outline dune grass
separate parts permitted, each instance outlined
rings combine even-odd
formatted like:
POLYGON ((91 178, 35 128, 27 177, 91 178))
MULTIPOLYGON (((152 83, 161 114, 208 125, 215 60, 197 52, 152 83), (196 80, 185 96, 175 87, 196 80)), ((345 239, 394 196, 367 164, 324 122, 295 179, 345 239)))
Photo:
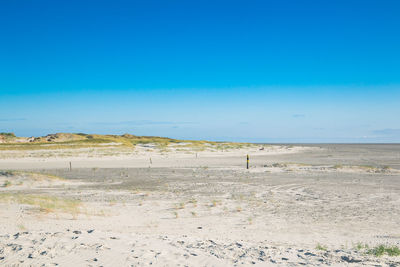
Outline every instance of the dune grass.
POLYGON ((0 194, 0 202, 11 203, 15 203, 29 205, 36 207, 38 207, 40 212, 48 213, 52 213, 57 212, 66 213, 74 215, 74 216, 80 213, 81 202, 76 200, 64 199, 53 196, 43 195, 21 194, 12 194, 8 193, 6 194, 0 194))
POLYGON ((322 245, 318 243, 316 247, 317 250, 323 251, 327 251, 327 247, 322 245))
POLYGON ((113 146, 117 145, 127 147, 133 147, 139 144, 154 144, 161 149, 165 148, 171 144, 184 143, 184 147, 193 148, 199 148, 200 150, 211 145, 218 149, 240 148, 250 145, 245 143, 235 143, 215 142, 203 141, 181 140, 164 137, 152 136, 138 136, 129 134, 119 135, 107 135, 87 134, 79 133, 75 134, 71 133, 58 133, 43 137, 39 137, 34 139, 29 142, 16 142, 8 138, 9 142, 4 143, 0 143, 0 150, 27 150, 44 149, 73 148, 92 147, 103 146, 109 144, 109 146, 113 146))
POLYGON ((0 150, 22 151, 27 150, 65 149, 94 148, 98 147, 105 148, 133 148, 137 145, 142 145, 151 144, 163 151, 168 151, 169 145, 178 144, 183 148, 190 149, 196 151, 203 151, 207 149, 213 149, 219 151, 244 148, 251 146, 253 144, 243 143, 220 142, 189 140, 181 140, 164 137, 152 136, 138 136, 129 134, 119 135, 104 135, 77 133, 58 133, 32 139, 31 138, 29 143, 27 138, 25 142, 21 142, 22 138, 7 138, 5 143, 0 143, 0 150))
POLYGON ((10 177, 12 178, 20 176, 25 176, 23 177, 29 178, 36 181, 49 180, 65 180, 64 178, 51 174, 45 174, 36 172, 28 171, 11 170, 3 171, 0 170, 0 176, 10 177))
POLYGON ((400 248, 396 246, 389 246, 381 244, 371 249, 369 249, 367 253, 373 255, 377 257, 380 257, 384 255, 393 256, 400 256, 400 248))
POLYGON ((44 137, 38 138, 31 142, 23 143, 9 142, 0 144, 0 150, 25 150, 48 149, 79 148, 94 147, 103 146, 109 144, 109 146, 113 146, 118 145, 126 147, 133 147, 138 144, 146 144, 150 143, 159 144, 161 147, 171 143, 177 142, 177 140, 163 137, 141 136, 136 136, 127 134, 119 136, 119 135, 94 135, 78 133, 80 134, 74 134, 58 133, 60 134, 50 135, 55 137, 49 138, 44 137))
POLYGON ((11 138, 15 138, 16 137, 14 133, 10 133, 2 132, 1 131, 0 136, 11 138))
POLYGON ((1 132, 0 135, 0 141, 4 141, 9 142, 13 141, 17 138, 16 137, 14 133, 9 133, 1 132))
POLYGON ((12 183, 8 180, 6 180, 1 187, 8 187, 12 185, 12 183))
POLYGON ((400 249, 398 246, 381 244, 371 248, 368 244, 366 244, 359 242, 354 247, 356 250, 364 253, 378 257, 385 256, 383 255, 392 256, 400 256, 400 249))
POLYGON ((338 169, 342 169, 343 167, 343 165, 341 164, 337 164, 335 165, 331 168, 338 169))

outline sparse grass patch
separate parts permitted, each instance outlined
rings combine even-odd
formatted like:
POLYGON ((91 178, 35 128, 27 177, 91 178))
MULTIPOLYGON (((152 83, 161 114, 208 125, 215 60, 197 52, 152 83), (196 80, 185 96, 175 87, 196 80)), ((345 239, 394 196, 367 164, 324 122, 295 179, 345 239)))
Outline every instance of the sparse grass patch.
POLYGON ((3 183, 2 187, 8 187, 12 185, 12 183, 8 180, 7 180, 3 183))
POLYGON ((391 167, 386 165, 382 167, 382 170, 385 171, 390 171, 391 169, 391 167))
POLYGON ((183 202, 181 202, 176 205, 176 209, 184 209, 185 207, 185 203, 183 202))
POLYGON ((38 195, 22 194, 0 194, 0 202, 7 202, 12 203, 25 204, 35 206, 39 208, 40 212, 50 213, 51 212, 59 212, 68 213, 74 215, 74 216, 80 213, 81 202, 75 200, 63 199, 53 196, 38 195))
POLYGON ((322 245, 318 243, 316 247, 317 250, 326 251, 327 251, 327 247, 322 245))
POLYGON ((193 198, 191 199, 187 202, 193 204, 194 207, 197 207, 197 200, 193 198))
POLYGON ((381 244, 383 245, 380 245, 368 250, 367 254, 373 255, 377 257, 384 256, 382 255, 395 256, 400 256, 400 248, 396 246, 388 246, 381 244))
POLYGON ((49 174, 44 174, 40 173, 30 172, 17 171, 16 174, 26 175, 30 178, 37 181, 40 180, 66 180, 63 178, 55 175, 49 174))
POLYGON ((335 169, 339 169, 343 168, 343 165, 341 164, 337 164, 332 167, 335 169))
POLYGON ((272 164, 272 167, 279 168, 284 168, 288 166, 288 164, 284 163, 276 163, 272 164))
POLYGON ((369 248, 368 244, 364 244, 360 242, 359 242, 355 245, 355 249, 359 251, 365 249, 369 249, 369 248))
POLYGON ((375 173, 390 172, 391 170, 392 169, 388 166, 378 167, 370 165, 347 165, 347 166, 339 164, 337 164, 331 167, 334 169, 346 169, 359 170, 364 171, 370 173, 375 173))
POLYGON ((25 231, 26 229, 26 228, 23 224, 19 224, 18 226, 17 224, 18 229, 22 231, 25 231))
POLYGON ((34 172, 26 171, 0 171, 0 176, 13 177, 17 176, 21 176, 29 178, 37 181, 47 180, 65 180, 64 178, 51 174, 47 174, 34 172))

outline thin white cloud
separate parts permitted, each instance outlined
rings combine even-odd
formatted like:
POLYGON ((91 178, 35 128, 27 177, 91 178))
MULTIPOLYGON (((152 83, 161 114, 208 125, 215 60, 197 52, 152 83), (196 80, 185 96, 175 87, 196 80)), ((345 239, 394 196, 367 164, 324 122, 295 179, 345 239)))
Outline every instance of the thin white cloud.
POLYGON ((375 130, 374 129, 373 134, 377 135, 386 136, 390 136, 394 137, 395 136, 399 136, 400 138, 400 129, 396 129, 386 128, 388 129, 375 130))

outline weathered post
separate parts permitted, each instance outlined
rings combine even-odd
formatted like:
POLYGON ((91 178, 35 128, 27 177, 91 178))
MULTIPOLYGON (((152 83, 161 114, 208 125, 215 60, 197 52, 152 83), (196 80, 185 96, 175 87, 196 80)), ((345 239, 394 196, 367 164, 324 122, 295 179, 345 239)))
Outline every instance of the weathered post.
POLYGON ((72 171, 72 164, 73 163, 69 162, 69 170, 72 171))
POLYGON ((247 169, 249 169, 249 155, 247 153, 247 169))

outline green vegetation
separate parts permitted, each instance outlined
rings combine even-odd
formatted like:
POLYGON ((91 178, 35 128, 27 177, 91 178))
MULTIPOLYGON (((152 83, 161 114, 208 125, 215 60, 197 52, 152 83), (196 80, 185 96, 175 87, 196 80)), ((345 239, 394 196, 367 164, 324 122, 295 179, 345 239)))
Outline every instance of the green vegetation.
POLYGON ((2 187, 8 187, 12 185, 12 183, 8 180, 7 180, 3 183, 2 187))
POLYGON ((194 207, 197 207, 197 200, 193 198, 191 199, 187 202, 193 204, 194 207))
POLYGON ((364 253, 378 257, 385 256, 383 255, 394 256, 400 256, 400 248, 394 245, 393 246, 385 245, 384 244, 378 245, 372 248, 370 248, 368 244, 364 244, 360 242, 355 245, 355 249, 358 251, 364 252, 364 253))
POLYGON ((380 245, 368 250, 368 252, 367 253, 375 256, 378 257, 385 255, 392 256, 400 256, 400 248, 396 246, 392 246, 380 245))
POLYGON ((318 243, 316 247, 317 250, 326 251, 327 251, 327 247, 322 245, 318 243))
POLYGON ((343 168, 343 165, 341 164, 337 164, 332 167, 335 169, 339 169, 343 168))
POLYGON ((14 141, 15 138, 16 140, 16 137, 14 133, 9 133, 1 132, 0 135, 0 144, 4 142, 10 142, 14 141))
POLYGON ((8 133, 2 132, 1 131, 0 136, 7 138, 15 138, 16 137, 14 133, 8 133))
POLYGON ((355 250, 361 251, 359 250, 369 249, 369 248, 368 244, 364 244, 360 242, 358 243, 357 243, 355 247, 357 249, 355 250))
POLYGON ((178 212, 174 211, 173 214, 176 219, 180 216, 179 215, 178 212))

